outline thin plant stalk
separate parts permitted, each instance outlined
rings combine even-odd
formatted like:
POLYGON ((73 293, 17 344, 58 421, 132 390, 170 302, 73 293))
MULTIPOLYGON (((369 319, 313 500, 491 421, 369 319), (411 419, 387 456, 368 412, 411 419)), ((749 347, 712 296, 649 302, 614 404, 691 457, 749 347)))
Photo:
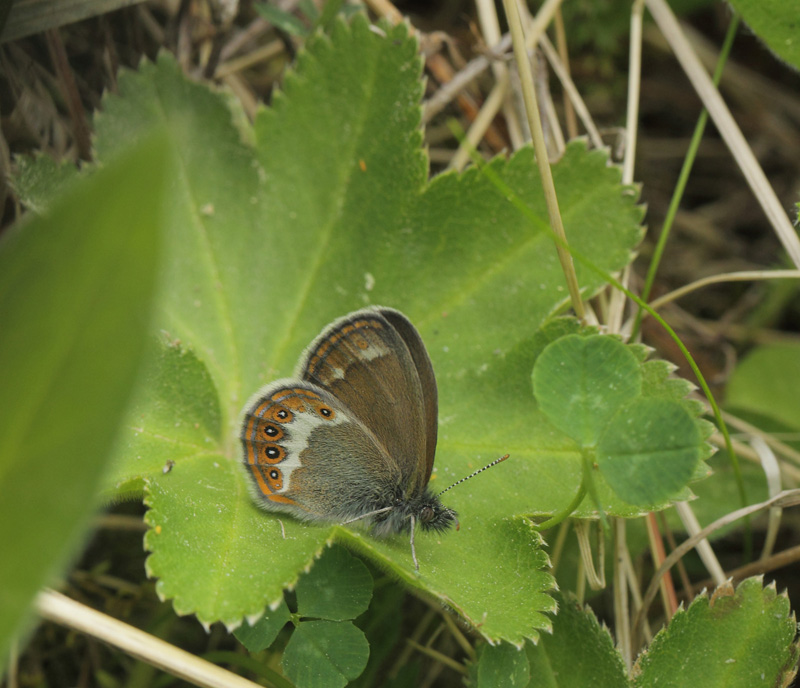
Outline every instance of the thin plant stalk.
POLYGON ((641 78, 641 55, 644 0, 636 0, 632 5, 629 66, 625 143, 625 155, 623 163, 623 184, 633 184, 638 124, 641 78))
POLYGON ((566 66, 562 61, 556 50, 552 45, 547 36, 543 34, 540 40, 539 44, 544 54, 557 76, 563 88, 566 100, 574 108, 581 120, 593 145, 597 148, 603 148, 602 138, 592 118, 588 108, 585 104, 572 79, 566 66))
MULTIPOLYGON (((566 33, 562 13, 559 7, 554 16, 554 24, 556 35, 556 43, 559 57, 568 78, 571 81, 566 33)), ((572 101, 565 91, 563 99, 564 115, 569 139, 577 138, 578 133, 577 122, 574 111, 572 101)))
POLYGON ((800 240, 785 210, 730 111, 702 65, 697 55, 686 38, 674 14, 665 0, 646 0, 647 7, 710 115, 723 139, 794 266, 800 268, 800 240))
POLYGON ((683 296, 696 290, 712 284, 742 281, 749 281, 783 279, 800 279, 800 270, 761 270, 757 271, 743 271, 709 276, 698 280, 666 294, 650 302, 651 307, 656 309, 683 296))
POLYGON ((616 517, 613 521, 614 527, 614 545, 615 549, 614 564, 614 607, 615 629, 617 645, 629 670, 632 663, 632 650, 630 642, 630 617, 627 578, 625 568, 625 552, 627 548, 626 539, 626 519, 616 517))
MULTIPOLYGON (((704 134, 708 119, 708 110, 704 107, 699 117, 671 199, 665 219, 648 270, 642 292, 642 297, 646 302, 650 296, 657 271, 675 218, 682 199, 704 134)), ((739 16, 734 14, 732 18, 720 53, 712 80, 715 87, 719 84, 724 68, 729 56, 739 23, 739 16)), ((635 339, 639 333, 644 312, 639 308, 630 338, 635 339)))
POLYGON ((209 688, 257 688, 258 685, 149 634, 51 590, 41 591, 36 600, 36 611, 44 618, 99 639, 124 651, 128 654, 198 686, 209 688))
POLYGON ((476 148, 482 139, 484 134, 503 105, 506 100, 510 82, 508 71, 506 70, 502 74, 470 126, 465 139, 461 141, 459 148, 453 157, 448 167, 454 170, 461 171, 471 157, 471 149, 476 148))
POLYGON ((525 38, 516 0, 504 0, 504 5, 510 29, 515 56, 519 72, 524 102, 547 206, 550 223, 554 233, 560 240, 557 244, 557 250, 567 284, 573 308, 579 319, 584 320, 584 309, 572 258, 569 251, 565 246, 567 240, 558 204, 556 192, 548 159, 530 63, 525 45, 525 38))

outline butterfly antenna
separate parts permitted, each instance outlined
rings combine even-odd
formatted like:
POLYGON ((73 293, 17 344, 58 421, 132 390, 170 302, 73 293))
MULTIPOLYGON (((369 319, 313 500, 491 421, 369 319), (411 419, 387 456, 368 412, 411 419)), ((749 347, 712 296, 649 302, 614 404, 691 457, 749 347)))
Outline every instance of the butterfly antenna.
POLYGON ((482 468, 463 478, 454 483, 444 490, 440 491, 437 496, 440 496, 451 489, 472 478, 486 470, 509 458, 509 454, 507 454, 493 461, 482 468))

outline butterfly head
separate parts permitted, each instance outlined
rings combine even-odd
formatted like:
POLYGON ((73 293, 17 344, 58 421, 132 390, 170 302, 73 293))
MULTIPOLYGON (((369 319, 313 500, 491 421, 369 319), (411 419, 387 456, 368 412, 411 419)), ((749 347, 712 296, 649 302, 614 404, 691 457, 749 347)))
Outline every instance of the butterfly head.
POLYGON ((373 532, 379 536, 410 531, 413 525, 418 524, 424 531, 432 530, 438 532, 445 531, 455 525, 458 529, 458 521, 456 512, 442 504, 438 497, 426 489, 419 494, 408 496, 400 494, 394 497, 391 504, 391 508, 387 508, 384 512, 373 517, 372 526, 373 532))
POLYGON ((443 506, 437 497, 433 495, 426 495, 427 498, 421 506, 416 516, 423 530, 432 530, 438 532, 445 531, 454 525, 458 531, 459 525, 457 514, 453 509, 443 506))

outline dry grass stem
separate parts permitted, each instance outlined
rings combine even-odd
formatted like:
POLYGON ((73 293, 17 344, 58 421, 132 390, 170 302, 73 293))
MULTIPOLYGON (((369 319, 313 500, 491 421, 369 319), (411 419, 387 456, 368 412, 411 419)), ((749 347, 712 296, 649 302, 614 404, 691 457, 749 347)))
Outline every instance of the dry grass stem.
POLYGON ((729 282, 780 279, 800 279, 800 270, 758 270, 712 275, 693 282, 651 301, 650 306, 656 310, 668 303, 675 301, 685 295, 709 285, 729 282))
POLYGON ((558 54, 546 35, 542 35, 540 39, 539 44, 544 54, 563 87, 569 101, 577 113, 594 147, 599 148, 604 148, 602 138, 585 103, 558 54))
POLYGON ((674 15, 665 0, 646 0, 647 6, 702 101, 744 175, 782 244, 796 267, 800 268, 800 239, 741 131, 681 29, 674 15))
POLYGON ((98 639, 122 650, 128 654, 198 686, 205 688, 257 688, 258 684, 254 683, 140 630, 51 590, 43 590, 36 599, 35 607, 41 617, 98 639))
POLYGON ((546 148, 534 85, 533 77, 526 47, 525 37, 516 0, 504 0, 504 6, 511 31, 515 57, 520 77, 526 112, 536 154, 536 160, 539 170, 541 182, 547 206, 550 226, 560 240, 556 247, 569 292, 572 306, 578 318, 582 320, 584 316, 584 308, 572 258, 565 246, 568 242, 563 225, 550 166, 546 152, 546 148))
MULTIPOLYGON (((721 565, 715 554, 713 549, 707 539, 704 537, 697 542, 695 547, 704 565, 711 576, 715 581, 717 585, 722 584, 727 578, 721 565)), ((701 531, 699 523, 690 505, 686 502, 677 502, 674 506, 679 517, 689 535, 693 536, 701 531)))
MULTIPOLYGON (((781 492, 782 488, 780 467, 776 456, 765 442, 760 437, 756 436, 751 439, 750 443, 757 454, 765 474, 769 495, 773 497, 781 492)), ((764 544, 760 558, 767 559, 772 554, 780 525, 783 510, 778 507, 769 508, 768 521, 764 544)))

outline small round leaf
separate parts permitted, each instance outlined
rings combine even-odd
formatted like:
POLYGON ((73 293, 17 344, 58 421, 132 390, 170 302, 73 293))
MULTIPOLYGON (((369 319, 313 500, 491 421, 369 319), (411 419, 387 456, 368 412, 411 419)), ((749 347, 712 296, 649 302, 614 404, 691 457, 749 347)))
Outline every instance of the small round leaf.
POLYGON ((633 353, 617 339, 603 335, 588 336, 568 335, 548 345, 536 361, 533 372, 534 395, 541 410, 558 429, 583 446, 595 446, 612 416, 624 405, 640 394, 642 381, 639 365, 633 353))
POLYGON ((596 458, 599 467, 609 484, 619 497, 629 503, 639 505, 649 505, 671 497, 688 484, 700 459, 701 443, 700 431, 695 420, 681 403, 664 399, 645 399, 626 406, 611 420, 598 446, 596 458))
POLYGON ((340 546, 335 546, 325 551, 309 572, 301 577, 296 587, 298 612, 302 617, 312 617, 337 621, 352 619, 364 612, 369 605, 372 595, 373 582, 370 573, 362 561, 340 546))
POLYGON ((234 632, 234 636, 251 652, 259 652, 269 647, 275 640, 281 630, 291 618, 287 603, 283 599, 276 610, 267 609, 262 617, 251 626, 247 620, 234 632))
POLYGON ((367 663, 369 655, 369 645, 362 631, 349 622, 315 621, 299 623, 285 650, 282 662, 284 673, 298 688, 342 688, 362 673, 367 663))

